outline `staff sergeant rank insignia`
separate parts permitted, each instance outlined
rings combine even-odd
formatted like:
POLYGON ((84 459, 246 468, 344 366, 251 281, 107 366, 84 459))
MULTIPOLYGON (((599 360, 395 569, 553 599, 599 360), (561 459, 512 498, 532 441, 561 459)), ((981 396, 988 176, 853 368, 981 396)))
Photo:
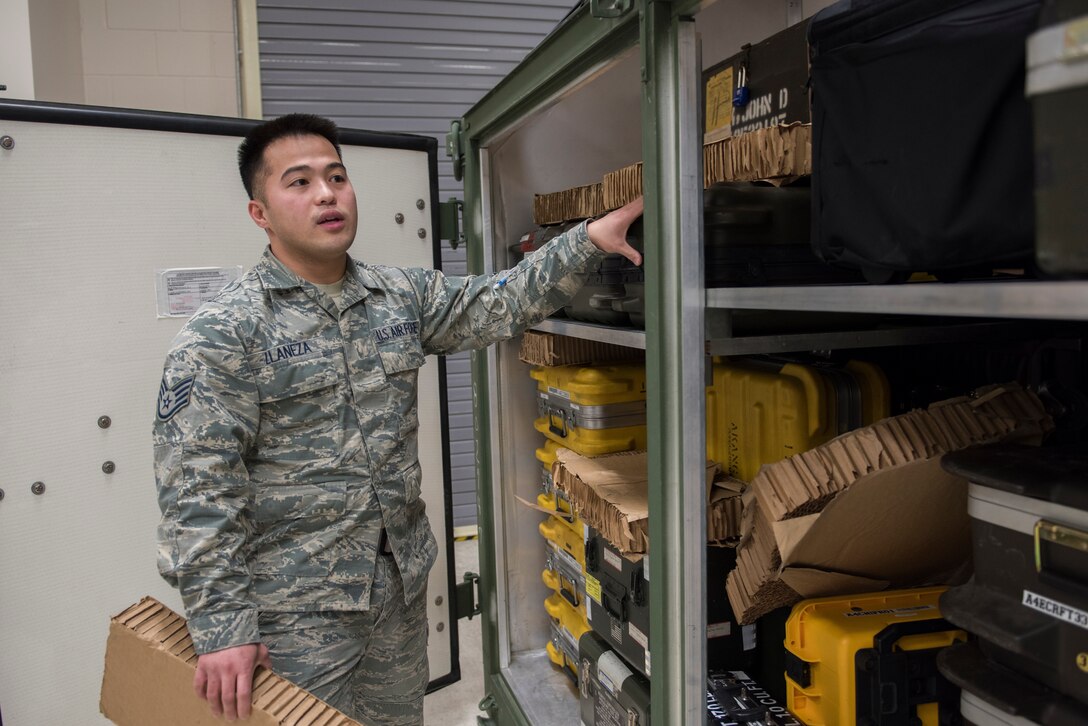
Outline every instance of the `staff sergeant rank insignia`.
POLYGON ((157 416, 162 421, 168 421, 181 409, 189 404, 195 376, 188 376, 168 388, 165 377, 161 382, 157 406, 157 416))

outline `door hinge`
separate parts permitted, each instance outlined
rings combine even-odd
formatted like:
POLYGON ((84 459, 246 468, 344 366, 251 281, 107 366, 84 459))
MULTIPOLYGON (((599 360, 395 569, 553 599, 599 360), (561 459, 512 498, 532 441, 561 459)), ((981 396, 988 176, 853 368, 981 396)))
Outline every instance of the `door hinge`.
POLYGON ((446 142, 447 156, 451 158, 453 165, 453 176, 456 181, 462 181, 464 172, 464 155, 461 136, 462 124, 460 120, 455 120, 451 122, 450 130, 447 135, 446 142))
POLYGON ((477 716, 477 722, 478 726, 495 726, 497 713, 497 703, 493 695, 487 693, 484 698, 478 703, 478 710, 485 712, 486 716, 477 716))
POLYGON ((617 18, 627 14, 633 8, 633 0, 591 0, 590 4, 592 17, 597 18, 617 18))
POLYGON ((452 248, 455 250, 466 241, 461 227, 461 218, 463 214, 463 201, 451 197, 448 201, 439 203, 440 234, 440 239, 449 240, 452 248))
POLYGON ((463 577, 463 582, 456 584, 456 619, 471 618, 481 613, 478 595, 479 574, 472 572, 466 572, 463 577))

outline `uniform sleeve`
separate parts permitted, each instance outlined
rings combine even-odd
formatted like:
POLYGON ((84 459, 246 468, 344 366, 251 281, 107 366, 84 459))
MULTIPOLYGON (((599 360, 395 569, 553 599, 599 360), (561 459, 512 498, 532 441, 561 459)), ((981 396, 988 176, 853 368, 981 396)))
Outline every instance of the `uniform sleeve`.
POLYGON ((257 612, 248 598, 250 575, 245 559, 245 546, 251 532, 247 511, 254 496, 245 462, 245 452, 252 447, 259 419, 259 401, 240 338, 233 327, 211 313, 198 313, 178 336, 166 360, 153 429, 155 469, 162 520, 158 529, 160 574, 180 590, 197 654, 258 641, 257 612))
POLYGON ((422 339, 427 354, 447 354, 469 349, 481 348, 519 334, 569 302, 585 282, 589 266, 600 261, 605 256, 590 240, 584 222, 525 257, 516 267, 488 276, 448 277, 439 271, 415 269, 406 271, 420 295, 422 339))

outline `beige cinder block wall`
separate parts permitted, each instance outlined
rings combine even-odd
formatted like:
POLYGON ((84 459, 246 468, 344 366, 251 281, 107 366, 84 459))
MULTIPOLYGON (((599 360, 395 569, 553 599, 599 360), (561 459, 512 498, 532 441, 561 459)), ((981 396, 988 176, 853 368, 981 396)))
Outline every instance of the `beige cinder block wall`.
POLYGON ((229 116, 239 116, 234 0, 33 0, 31 14, 32 35, 34 39, 34 78, 39 100, 229 116))

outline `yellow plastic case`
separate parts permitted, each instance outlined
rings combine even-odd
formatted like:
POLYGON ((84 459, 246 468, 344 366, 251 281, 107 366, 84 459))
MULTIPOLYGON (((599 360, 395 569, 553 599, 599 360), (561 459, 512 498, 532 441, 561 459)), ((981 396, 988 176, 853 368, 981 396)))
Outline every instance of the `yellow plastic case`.
POLYGON ((720 463, 729 474, 745 481, 751 480, 762 466, 815 447, 848 430, 873 423, 889 415, 890 399, 889 387, 883 372, 872 364, 854 361, 838 368, 742 359, 715 359, 711 386, 707 388, 707 457, 720 463))
POLYGON ((586 582, 586 574, 583 565, 553 543, 545 542, 545 568, 542 573, 542 580, 547 587, 557 593, 575 607, 585 614, 586 582))
MULTIPOLYGON (((538 525, 538 530, 544 538, 572 556, 585 571, 585 527, 583 522, 577 517, 570 521, 552 514, 538 525)), ((542 506, 554 506, 555 496, 540 494, 537 501, 542 506)))
POLYGON ((588 366, 534 367, 529 374, 537 381, 539 417, 534 421, 534 428, 552 441, 585 456, 594 456, 647 447, 645 403, 646 399, 645 366, 588 366))
POLYGON ((897 723, 910 723, 913 717, 923 726, 938 726, 940 712, 958 713, 960 692, 936 670, 937 651, 955 642, 966 640, 966 634, 941 618, 938 601, 945 586, 805 600, 793 607, 785 629, 787 708, 808 726, 847 726, 864 721, 873 713, 881 714, 897 723))
POLYGON ((551 620, 553 636, 546 646, 549 658, 555 665, 568 668, 576 677, 578 674, 578 642, 582 635, 590 629, 584 613, 571 605, 557 593, 553 593, 544 600, 545 609, 551 620))
POLYGON ((543 446, 535 451, 536 458, 543 464, 542 477, 542 489, 546 496, 538 496, 538 504, 542 507, 559 511, 568 514, 573 510, 564 493, 555 489, 551 473, 551 468, 557 457, 557 452, 561 447, 558 443, 546 438, 543 446))

